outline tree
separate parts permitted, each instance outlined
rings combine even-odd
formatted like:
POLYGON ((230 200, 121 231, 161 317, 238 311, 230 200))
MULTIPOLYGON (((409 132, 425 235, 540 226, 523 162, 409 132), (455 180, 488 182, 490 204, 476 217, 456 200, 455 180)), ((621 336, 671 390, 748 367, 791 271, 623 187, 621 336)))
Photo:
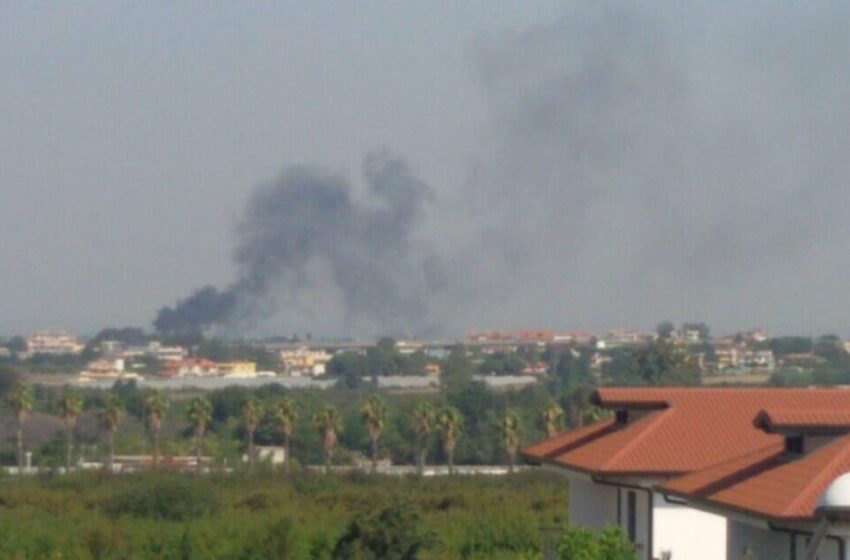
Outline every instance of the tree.
POLYGON ((644 383, 654 385, 695 385, 700 383, 700 371, 695 359, 691 356, 686 347, 680 345, 669 339, 659 339, 636 350, 632 359, 632 377, 644 383))
POLYGON ((315 414, 313 420, 321 438, 325 456, 325 472, 327 473, 331 464, 333 453, 337 440, 337 436, 341 429, 341 420, 338 412, 335 407, 328 405, 322 411, 315 414))
POLYGON ((24 466, 24 452, 23 429, 27 416, 33 405, 33 394, 32 387, 19 382, 16 382, 6 396, 6 402, 12 410, 15 416, 17 424, 17 460, 19 469, 24 466))
POLYGON ((810 337, 794 336, 787 336, 770 339, 769 346, 777 358, 782 358, 789 354, 802 354, 812 352, 814 347, 813 341, 810 337))
POLYGON ((444 364, 441 377, 441 381, 447 388, 452 389, 462 386, 471 382, 473 374, 473 365, 466 353, 466 349, 462 346, 458 346, 452 349, 444 364))
POLYGON ((425 460, 428 446, 428 441, 432 434, 433 430, 433 424, 435 420, 435 412, 433 407, 429 401, 420 401, 414 409, 414 427, 417 437, 418 442, 417 465, 417 471, 419 476, 423 476, 425 460))
POLYGON ((500 430, 508 457, 510 474, 514 472, 515 460, 519 444, 519 433, 520 421, 518 415, 513 412, 507 412, 500 422, 500 430))
POLYGON ((261 405, 255 396, 249 396, 243 405, 241 413, 243 427, 246 433, 247 441, 247 446, 249 469, 253 470, 255 454, 254 447, 254 435, 262 417, 261 405))
POLYGON ((66 388, 57 404, 57 411, 65 426, 66 430, 66 456, 65 465, 67 470, 70 470, 72 462, 73 442, 73 432, 77 419, 83 408, 83 402, 81 397, 75 392, 68 388, 66 388))
POLYGON ((294 402, 290 397, 285 397, 275 405, 273 413, 275 421, 284 439, 285 456, 284 457, 284 465, 285 473, 289 475, 290 469, 290 446, 291 438, 295 423, 298 417, 298 412, 294 402))
POLYGON ((22 377, 21 371, 15 367, 7 365, 0 365, 0 397, 4 398, 15 385, 15 384, 19 382, 22 377))
POLYGON ((555 437, 560 431, 564 413, 563 409, 554 401, 551 401, 542 409, 540 417, 542 427, 549 438, 555 437))
POLYGON ((675 326, 672 322, 668 321, 663 321, 656 326, 656 331, 658 338, 663 339, 670 339, 675 331, 675 326))
POLYGON ((22 336, 18 335, 10 339, 6 345, 8 350, 13 353, 20 353, 28 351, 28 344, 26 339, 22 336))
POLYGON ((371 451, 372 473, 376 472, 377 468, 378 450, 378 441, 386 423, 387 413, 387 408, 383 400, 377 395, 371 395, 361 408, 360 414, 361 419, 369 435, 371 446, 371 451))
POLYGON ((447 461, 450 475, 454 473, 454 453, 458 437, 463 424, 463 415, 455 408, 450 406, 443 409, 437 417, 437 425, 441 435, 443 448, 447 461))
POLYGON ((594 381, 590 366, 590 360, 591 352, 579 352, 569 348, 564 351, 555 354, 553 371, 557 378, 561 380, 563 387, 570 387, 582 384, 592 384, 594 381))
POLYGON ((159 438, 163 420, 166 413, 170 405, 167 396, 162 392, 158 390, 149 390, 144 397, 143 405, 145 414, 152 434, 153 444, 153 468, 159 467, 160 449, 160 442, 159 438))
POLYGON ((196 467, 199 473, 201 471, 203 438, 212 419, 213 408, 211 403, 205 396, 196 396, 191 400, 187 409, 187 417, 192 426, 195 438, 196 452, 196 467))
POLYGON ((432 539, 432 535, 423 529, 423 521, 415 509, 401 502, 396 502, 376 514, 357 515, 349 524, 335 545, 332 557, 341 560, 379 559, 414 560, 419 557, 420 550, 428 546, 432 539))
POLYGON ((114 436, 118 429, 123 419, 123 408, 120 400, 114 395, 109 395, 106 400, 104 408, 100 412, 98 416, 101 427, 106 431, 107 436, 108 458, 106 463, 108 472, 112 473, 114 462, 114 436))
POLYGON ((369 374, 369 365, 366 356, 351 352, 346 352, 335 356, 328 362, 327 369, 328 375, 340 378, 345 386, 349 388, 357 388, 361 383, 363 378, 369 374))
POLYGON ((569 412, 568 421, 574 426, 579 428, 583 427, 586 419, 593 421, 598 420, 601 416, 600 409, 589 402, 595 390, 594 387, 586 385, 579 385, 569 389, 561 402, 569 412))

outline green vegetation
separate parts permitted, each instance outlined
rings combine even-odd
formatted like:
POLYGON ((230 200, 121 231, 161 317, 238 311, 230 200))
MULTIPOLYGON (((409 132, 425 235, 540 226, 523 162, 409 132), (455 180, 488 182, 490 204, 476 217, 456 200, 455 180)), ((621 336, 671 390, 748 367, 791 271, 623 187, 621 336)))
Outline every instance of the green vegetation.
POLYGON ((563 560, 636 560, 637 556, 633 546, 628 540, 620 529, 616 527, 608 527, 597 533, 585 528, 575 527, 568 527, 563 536, 558 548, 559 558, 563 560))
POLYGON ((527 559, 540 557, 541 526, 563 526, 567 491, 563 478, 529 472, 508 477, 439 478, 427 479, 369 476, 329 477, 303 473, 284 479, 258 471, 254 476, 184 475, 154 472, 116 477, 98 473, 77 473, 64 477, 2 481, 0 485, 0 557, 19 560, 60 559, 266 559, 527 559))

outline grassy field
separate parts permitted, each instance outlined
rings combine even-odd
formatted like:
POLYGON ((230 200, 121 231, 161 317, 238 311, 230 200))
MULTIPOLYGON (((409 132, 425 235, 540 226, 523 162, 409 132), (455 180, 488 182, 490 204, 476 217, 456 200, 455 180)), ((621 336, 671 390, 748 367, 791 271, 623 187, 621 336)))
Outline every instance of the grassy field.
POLYGON ((22 480, 7 478, 0 482, 0 558, 17 559, 291 559, 380 558, 365 550, 395 542, 412 543, 420 549, 414 558, 433 559, 538 559, 541 527, 563 525, 567 508, 567 488, 564 479, 533 471, 506 477, 450 477, 423 479, 355 475, 343 477, 300 474, 287 479, 278 474, 200 476, 160 473, 117 476, 81 473, 63 477, 22 480))

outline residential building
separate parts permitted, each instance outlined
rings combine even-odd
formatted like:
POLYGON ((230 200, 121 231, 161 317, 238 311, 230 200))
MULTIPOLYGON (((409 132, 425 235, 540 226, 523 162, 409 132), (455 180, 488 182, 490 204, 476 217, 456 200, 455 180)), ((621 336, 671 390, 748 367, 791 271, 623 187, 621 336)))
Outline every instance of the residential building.
POLYGON ((516 332, 515 337, 518 342, 525 344, 529 343, 539 345, 545 345, 553 341, 555 336, 554 330, 521 330, 516 332))
POLYGON ((776 364, 772 350, 746 350, 738 354, 738 367, 750 369, 759 369, 769 371, 775 370, 776 364))
POLYGON ((219 373, 222 377, 255 377, 257 374, 256 362, 244 361, 233 361, 231 362, 222 362, 217 364, 219 373))
POLYGON ((520 375, 528 375, 537 377, 541 377, 546 376, 549 372, 549 366, 547 362, 541 361, 536 361, 538 362, 529 363, 521 370, 520 375))
POLYGON ((729 344, 717 344, 714 349, 716 368, 719 371, 737 368, 740 362, 740 354, 741 350, 739 346, 733 343, 729 344))
MULTIPOLYGON (((286 453, 284 446, 266 446, 254 445, 254 459, 259 462, 264 462, 274 466, 282 465, 285 461, 286 453)), ((247 463, 250 460, 248 454, 242 454, 242 461, 247 463)))
POLYGON ((333 356, 324 349, 313 349, 305 345, 294 347, 281 349, 278 354, 280 362, 283 366, 285 374, 291 376, 318 376, 326 374, 326 366, 333 356))
POLYGON ((591 343, 594 340, 598 338, 595 333, 584 331, 568 331, 566 332, 558 333, 553 336, 553 342, 562 344, 567 343, 573 343, 583 345, 591 343))
POLYGON ((638 331, 629 329, 612 329, 606 333, 602 340, 604 340, 607 347, 611 348, 619 346, 640 344, 648 342, 652 339, 652 335, 638 331))
MULTIPOLYGON (((817 509, 819 499, 833 482, 850 471, 850 419, 846 399, 840 399, 831 409, 784 409, 785 403, 764 409, 756 416, 754 426, 766 433, 779 436, 771 445, 667 482, 659 489, 674 499, 682 500, 701 509, 723 515, 728 518, 727 559, 740 558, 745 551, 750 551, 755 557, 782 560, 802 559, 820 520, 817 509)), ((850 537, 847 513, 850 509, 843 511, 844 523, 835 524, 822 545, 817 559, 844 560, 850 557, 847 551, 850 537)))
POLYGON ((125 363, 123 359, 100 359, 88 363, 85 370, 80 372, 78 380, 81 382, 85 382, 103 380, 140 380, 144 378, 135 372, 126 371, 125 367, 125 363))
POLYGON ((424 344, 420 342, 414 341, 407 341, 401 340, 396 342, 395 347, 396 351, 400 354, 405 355, 411 355, 415 353, 423 350, 424 344))
POLYGON ((185 359, 188 355, 187 349, 181 346, 164 346, 158 341, 150 341, 147 345, 133 346, 126 346, 119 342, 113 341, 104 341, 101 345, 101 351, 106 355, 120 355, 126 359, 143 358, 152 358, 162 361, 175 361, 185 359))
POLYGON ((760 343, 765 342, 769 340, 769 335, 764 329, 758 328, 753 329, 740 333, 741 338, 746 342, 751 344, 754 343, 760 343))
MULTIPOLYGON (((757 558, 798 559, 817 522, 815 507, 819 495, 841 474, 850 470, 850 391, 838 389, 660 388, 601 388, 594 394, 593 403, 614 413, 612 417, 523 449, 526 460, 565 475, 570 485, 570 518, 573 523, 599 528, 610 524, 619 525, 635 544, 641 560, 659 558, 668 552, 674 560, 739 560, 744 550, 751 550, 757 558)), ((838 525, 829 534, 819 559, 845 560, 847 533, 838 525)))
POLYGON ((219 364, 209 360, 203 359, 185 359, 183 360, 171 360, 163 362, 160 366, 159 375, 163 377, 208 377, 221 375, 219 364))
POLYGON ((79 354, 84 349, 84 345, 72 334, 62 331, 43 331, 33 334, 27 338, 27 351, 31 354, 61 355, 72 354, 79 354))

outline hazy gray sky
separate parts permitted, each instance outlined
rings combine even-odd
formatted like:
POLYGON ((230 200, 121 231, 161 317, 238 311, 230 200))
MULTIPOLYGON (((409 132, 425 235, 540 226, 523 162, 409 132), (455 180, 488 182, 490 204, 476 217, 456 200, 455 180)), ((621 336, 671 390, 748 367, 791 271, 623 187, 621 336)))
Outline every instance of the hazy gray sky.
MULTIPOLYGON (((850 14, 842 2, 614 3, 480 0, 464 2, 105 3, 5 3, 0 13, 0 334, 61 327, 83 332, 129 324, 148 326, 156 311, 208 283, 226 287, 243 276, 231 257, 239 244, 235 231, 253 191, 290 166, 310 162, 350 179, 355 203, 364 190, 359 171, 364 156, 386 146, 436 194, 411 243, 439 254, 438 275, 423 324, 452 333, 475 327, 650 327, 662 319, 707 321, 717 330, 762 325, 779 332, 850 332, 847 244, 850 232, 850 14)), ((273 301, 261 331, 346 330, 339 315, 284 313, 287 302, 273 301)))

